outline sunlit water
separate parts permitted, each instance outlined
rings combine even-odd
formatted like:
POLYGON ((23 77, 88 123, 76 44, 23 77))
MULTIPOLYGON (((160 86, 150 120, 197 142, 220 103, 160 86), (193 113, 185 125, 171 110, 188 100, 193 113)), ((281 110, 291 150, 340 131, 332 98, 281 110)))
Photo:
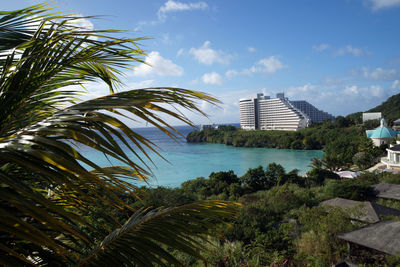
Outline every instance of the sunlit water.
MULTIPOLYGON (((149 154, 153 160, 155 165, 149 165, 152 169, 154 176, 150 183, 153 187, 159 185, 173 187, 179 186, 182 182, 199 177, 208 177, 211 172, 225 171, 232 170, 239 176, 243 175, 249 168, 253 168, 261 165, 265 167, 270 163, 275 162, 280 164, 288 171, 295 169, 299 169, 301 174, 309 170, 310 160, 314 157, 322 158, 323 151, 314 150, 310 151, 300 150, 256 148, 241 148, 217 144, 207 144, 203 143, 197 144, 187 143, 185 139, 181 138, 178 143, 173 141, 167 136, 155 128, 148 127, 134 129, 139 133, 145 136, 159 146, 161 154, 169 161, 169 163, 149 151, 149 154)), ((103 154, 88 148, 81 148, 80 152, 101 166, 110 166, 110 160, 106 159, 103 154)), ((177 129, 185 136, 194 129, 187 126, 178 126, 177 129)), ((133 161, 138 162, 132 153, 127 153, 133 161)), ((114 160, 111 163, 118 164, 114 160)))

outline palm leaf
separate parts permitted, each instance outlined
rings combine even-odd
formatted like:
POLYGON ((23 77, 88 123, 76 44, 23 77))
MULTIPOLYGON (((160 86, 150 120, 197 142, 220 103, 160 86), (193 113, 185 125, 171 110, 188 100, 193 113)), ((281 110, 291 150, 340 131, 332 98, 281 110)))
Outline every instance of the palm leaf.
POLYGON ((236 213, 239 206, 230 202, 220 201, 204 201, 168 209, 144 210, 138 210, 120 229, 116 230, 106 237, 98 247, 79 263, 82 266, 97 266, 102 264, 106 258, 108 264, 136 264, 140 266, 153 266, 156 264, 163 266, 173 265, 182 266, 180 262, 164 249, 166 247, 176 249, 187 253, 198 258, 202 258, 200 251, 205 249, 204 244, 206 242, 206 234, 210 234, 209 229, 215 228, 215 223, 218 222, 224 223, 224 219, 232 219, 236 213), (137 253, 142 251, 146 251, 146 253, 137 253))
MULTIPOLYGON (((122 84, 119 78, 122 72, 140 62, 145 54, 137 44, 144 38, 116 38, 111 35, 122 32, 110 30, 93 30, 81 29, 70 22, 82 17, 48 12, 51 8, 43 4, 11 12, 0 12, 0 102, 3 108, 0 117, 0 233, 2 237, 0 262, 20 264, 31 263, 35 265, 58 263, 75 264, 86 257, 88 251, 114 229, 121 226, 121 218, 116 218, 116 209, 130 215, 135 211, 123 200, 127 197, 138 199, 137 181, 148 181, 151 171, 150 151, 161 157, 156 145, 127 126, 120 118, 124 117, 136 121, 144 121, 156 127, 174 140, 180 134, 163 119, 162 115, 171 116, 190 125, 194 124, 177 110, 168 108, 177 106, 205 115, 197 106, 200 100, 215 104, 219 101, 206 94, 185 89, 162 87, 115 92, 122 84), (83 85, 93 81, 100 81, 108 85, 111 95, 78 103, 77 96, 82 92, 70 88, 71 85, 83 85), (89 147, 118 162, 124 166, 100 166, 79 152, 81 147, 89 147), (126 151, 135 155, 130 157, 126 151)), ((218 205, 201 203, 197 206, 153 212, 139 211, 131 221, 132 225, 141 218, 152 218, 151 222, 157 222, 157 218, 171 218, 175 216, 189 216, 195 230, 200 232, 201 224, 210 223, 201 216, 223 215, 229 204, 218 205)), ((178 243, 186 251, 194 255, 188 247, 199 245, 188 237, 193 232, 182 232, 181 225, 175 224, 178 243), (180 238, 179 233, 186 233, 180 238)), ((173 262, 173 258, 158 248, 151 253, 160 253, 159 260, 173 262)), ((95 251, 88 263, 102 258, 108 262, 108 254, 100 254, 95 251)), ((144 245, 134 249, 140 254, 149 248, 144 245)), ((157 238, 153 237, 156 242, 171 245, 157 238)), ((154 243, 146 239, 145 243, 149 246, 154 243)), ((172 239, 173 228, 169 234, 172 239)))

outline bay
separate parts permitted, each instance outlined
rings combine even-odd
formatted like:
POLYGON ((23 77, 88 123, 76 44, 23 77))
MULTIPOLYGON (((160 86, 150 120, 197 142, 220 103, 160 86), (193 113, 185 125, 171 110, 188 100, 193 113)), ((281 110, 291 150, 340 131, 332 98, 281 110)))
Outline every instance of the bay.
MULTIPOLYGON (((151 168, 153 173, 153 177, 150 181, 150 186, 161 186, 176 187, 185 181, 199 177, 208 177, 211 172, 225 171, 232 170, 239 176, 243 175, 249 168, 254 168, 260 165, 265 168, 269 163, 275 162, 282 165, 287 172, 293 169, 299 169, 301 174, 307 172, 310 168, 310 160, 314 157, 322 158, 323 152, 319 150, 301 150, 279 149, 255 148, 248 148, 228 146, 221 144, 213 144, 203 143, 197 144, 189 143, 182 137, 176 142, 154 127, 146 127, 144 128, 135 128, 134 130, 152 141, 159 146, 159 150, 162 155, 168 162, 159 157, 153 152, 149 151, 149 154, 153 161, 154 165, 147 160, 146 162, 151 168)), ((103 154, 86 147, 80 147, 80 152, 101 166, 119 165, 118 162, 105 158, 103 154)), ((184 136, 195 129, 190 126, 177 126, 176 129, 184 136)), ((125 152, 130 156, 133 161, 138 162, 132 152, 125 152)), ((145 185, 136 182, 138 186, 145 185)))

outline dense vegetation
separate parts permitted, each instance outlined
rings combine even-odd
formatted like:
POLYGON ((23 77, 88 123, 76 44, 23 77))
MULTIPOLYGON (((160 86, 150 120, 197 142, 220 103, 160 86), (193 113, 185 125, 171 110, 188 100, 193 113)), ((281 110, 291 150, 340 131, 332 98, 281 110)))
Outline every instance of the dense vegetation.
POLYGON ((269 148, 292 149, 304 149, 308 150, 313 149, 321 149, 327 144, 337 139, 360 139, 365 134, 361 128, 357 127, 347 128, 339 127, 335 124, 330 122, 316 125, 310 128, 303 129, 299 131, 264 131, 260 130, 252 131, 248 131, 237 129, 231 126, 221 126, 217 129, 210 129, 199 131, 194 131, 188 134, 187 139, 188 142, 204 142, 217 143, 236 146, 237 147, 262 147, 269 148))
POLYGON ((275 148, 298 149, 323 149, 325 153, 322 162, 326 168, 333 170, 337 170, 350 167, 354 165, 360 169, 364 169, 373 165, 385 151, 385 145, 379 148, 373 147, 371 140, 366 137, 365 131, 366 127, 352 125, 345 117, 338 117, 334 123, 327 121, 321 124, 316 124, 309 128, 294 132, 288 131, 247 131, 238 129, 232 126, 221 126, 217 129, 210 129, 199 131, 194 131, 188 134, 187 139, 188 142, 204 142, 217 143, 241 147, 256 147, 275 148))
MULTIPOLYGON (((215 239, 210 239, 209 251, 204 254, 212 266, 266 266, 274 264, 281 267, 285 264, 292 266, 327 266, 346 259, 359 264, 365 263, 374 266, 382 266, 386 262, 390 265, 395 263, 400 264, 399 258, 366 252, 348 258, 347 243, 337 238, 338 234, 353 230, 363 226, 362 222, 350 221, 348 214, 340 209, 332 209, 329 213, 322 207, 318 205, 321 201, 337 197, 362 201, 374 198, 370 185, 380 182, 395 183, 400 184, 400 174, 392 174, 388 173, 380 174, 365 173, 356 180, 340 180, 337 175, 323 168, 313 168, 309 173, 309 178, 298 177, 296 169, 287 173, 282 166, 273 163, 264 168, 260 166, 249 170, 242 177, 238 177, 233 171, 211 173, 208 178, 201 177, 184 182, 179 188, 167 188, 163 187, 151 188, 144 187, 141 192, 142 204, 135 200, 131 205, 154 207, 181 205, 192 201, 210 199, 239 201, 242 205, 238 218, 228 222, 233 226, 226 229, 225 233, 215 239)), ((176 251, 177 257, 183 260, 187 266, 204 266, 197 260, 176 251)), ((379 203, 396 208, 400 208, 400 203, 387 200, 379 200, 379 203)))

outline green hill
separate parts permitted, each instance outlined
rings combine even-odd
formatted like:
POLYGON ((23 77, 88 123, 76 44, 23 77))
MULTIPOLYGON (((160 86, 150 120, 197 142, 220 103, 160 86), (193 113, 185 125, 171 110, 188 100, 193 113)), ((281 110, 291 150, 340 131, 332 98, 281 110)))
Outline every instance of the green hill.
POLYGON ((376 107, 369 110, 367 111, 370 112, 382 112, 383 117, 388 121, 392 121, 397 119, 400 118, 400 93, 390 97, 384 102, 380 105, 376 106, 376 107))
MULTIPOLYGON (((382 112, 383 117, 386 119, 389 124, 389 125, 395 120, 399 118, 400 118, 400 93, 399 93, 388 98, 386 101, 379 105, 369 110, 365 111, 366 112, 382 112)), ((353 113, 346 116, 346 118, 357 123, 361 123, 362 112, 356 112, 358 113, 353 113)))

